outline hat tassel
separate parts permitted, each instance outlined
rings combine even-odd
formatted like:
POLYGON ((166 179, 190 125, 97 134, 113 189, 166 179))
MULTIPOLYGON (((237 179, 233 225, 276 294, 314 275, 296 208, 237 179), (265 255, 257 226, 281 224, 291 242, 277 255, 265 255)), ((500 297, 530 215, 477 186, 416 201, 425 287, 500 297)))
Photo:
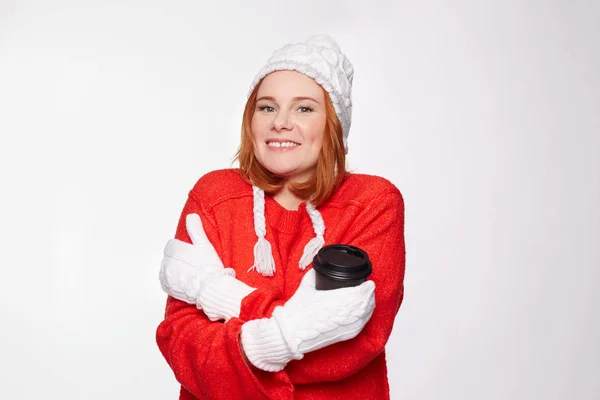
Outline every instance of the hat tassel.
POLYGON ((307 266, 311 264, 313 259, 318 253, 320 249, 321 249, 325 242, 324 238, 322 236, 318 236, 311 239, 307 244, 304 249, 303 254, 299 262, 300 269, 304 270, 307 266))
POLYGON ((265 276, 273 276, 275 271, 275 265, 274 260, 272 254, 271 244, 263 237, 259 238, 254 247, 254 265, 248 270, 250 271, 254 269, 259 273, 265 276))

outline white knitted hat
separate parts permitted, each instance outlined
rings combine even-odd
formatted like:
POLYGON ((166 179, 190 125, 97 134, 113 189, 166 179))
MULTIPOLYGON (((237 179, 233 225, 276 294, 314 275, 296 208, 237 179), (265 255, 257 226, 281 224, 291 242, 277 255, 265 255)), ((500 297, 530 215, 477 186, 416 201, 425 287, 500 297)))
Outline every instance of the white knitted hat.
MULTIPOLYGON (((248 93, 248 97, 260 81, 271 72, 282 70, 293 70, 301 73, 313 79, 328 92, 337 116, 342 124, 344 148, 348 149, 347 140, 351 122, 352 106, 351 93, 353 77, 353 66, 334 40, 329 35, 316 35, 311 37, 304 43, 289 44, 275 51, 266 64, 255 77, 248 93)), ((254 248, 254 264, 250 269, 255 269, 264 276, 272 276, 276 270, 270 243, 265 239, 266 231, 264 191, 254 185, 253 189, 254 203, 254 226, 258 240, 254 248)), ((312 204, 307 203, 306 209, 312 223, 315 236, 305 246, 303 254, 299 262, 300 269, 304 270, 311 262, 325 242, 324 238, 325 226, 321 215, 312 204)))
POLYGON ((256 86, 265 76, 272 72, 282 70, 293 70, 301 73, 313 79, 327 91, 330 97, 337 116, 341 123, 343 130, 343 140, 346 152, 348 148, 347 140, 351 123, 352 105, 351 94, 354 70, 350 61, 341 51, 337 43, 329 35, 314 35, 303 43, 288 44, 274 52, 265 65, 255 77, 248 93, 248 98, 256 86))

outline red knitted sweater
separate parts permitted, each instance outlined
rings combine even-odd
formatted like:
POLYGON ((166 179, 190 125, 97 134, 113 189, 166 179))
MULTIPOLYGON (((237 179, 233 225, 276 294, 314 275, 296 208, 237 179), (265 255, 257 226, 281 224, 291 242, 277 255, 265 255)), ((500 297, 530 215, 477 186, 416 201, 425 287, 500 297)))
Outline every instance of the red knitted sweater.
POLYGON ((238 279, 257 289, 242 301, 240 317, 226 322, 212 322, 195 306, 168 297, 164 321, 158 326, 156 338, 159 348, 181 385, 180 400, 205 399, 296 399, 300 400, 335 399, 379 400, 390 399, 384 348, 392 329, 393 323, 402 301, 405 260, 403 199, 397 188, 384 178, 351 173, 333 197, 319 208, 325 223, 325 244, 342 243, 360 247, 369 254, 374 269, 370 277, 376 284, 376 305, 373 315, 363 330, 356 338, 307 353, 303 359, 291 361, 283 371, 270 373, 248 366, 241 355, 239 335, 244 321, 270 316, 275 306, 282 305, 294 294, 304 273, 297 267, 305 245, 315 234, 304 204, 296 211, 285 210, 271 196, 265 195, 266 238, 272 245, 276 269, 275 276, 266 277, 248 269, 253 265, 253 249, 256 239, 253 222, 253 195, 251 186, 244 182, 236 168, 211 172, 202 177, 190 192, 179 221, 175 238, 190 242, 185 226, 185 215, 199 213, 207 235, 226 267, 235 268, 238 279))

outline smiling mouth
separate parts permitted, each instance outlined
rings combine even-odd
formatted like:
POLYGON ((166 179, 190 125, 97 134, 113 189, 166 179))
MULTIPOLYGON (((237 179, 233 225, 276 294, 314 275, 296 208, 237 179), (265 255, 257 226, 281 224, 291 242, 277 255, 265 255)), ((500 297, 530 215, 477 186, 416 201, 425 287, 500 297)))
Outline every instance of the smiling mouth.
POLYGON ((300 144, 295 142, 289 141, 279 142, 281 141, 269 141, 268 143, 267 141, 267 146, 277 148, 290 148, 299 146, 300 144))

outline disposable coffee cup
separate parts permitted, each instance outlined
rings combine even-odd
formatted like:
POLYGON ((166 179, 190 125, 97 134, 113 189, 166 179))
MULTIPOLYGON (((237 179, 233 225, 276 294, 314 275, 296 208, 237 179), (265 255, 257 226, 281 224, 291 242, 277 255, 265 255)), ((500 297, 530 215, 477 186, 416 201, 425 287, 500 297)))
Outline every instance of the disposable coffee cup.
POLYGON ((315 272, 317 290, 329 290, 338 288, 356 286, 365 281, 372 271, 372 265, 366 252, 358 247, 341 244, 335 244, 322 247, 314 258, 312 265, 315 272))

